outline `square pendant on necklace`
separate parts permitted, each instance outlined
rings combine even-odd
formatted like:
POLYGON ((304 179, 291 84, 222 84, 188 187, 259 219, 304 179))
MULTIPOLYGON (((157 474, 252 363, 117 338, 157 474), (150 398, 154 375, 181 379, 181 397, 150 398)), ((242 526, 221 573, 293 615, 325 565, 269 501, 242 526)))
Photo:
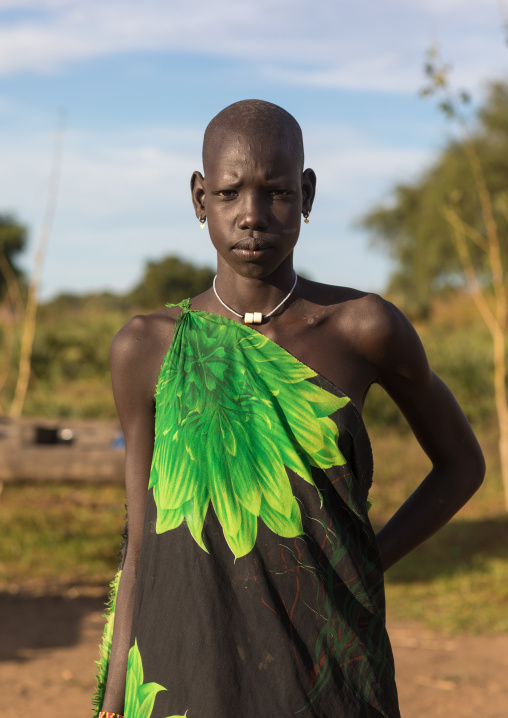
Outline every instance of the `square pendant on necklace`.
POLYGON ((247 324, 261 324, 263 316, 262 313, 258 312, 250 313, 251 312, 244 314, 244 323, 247 324))

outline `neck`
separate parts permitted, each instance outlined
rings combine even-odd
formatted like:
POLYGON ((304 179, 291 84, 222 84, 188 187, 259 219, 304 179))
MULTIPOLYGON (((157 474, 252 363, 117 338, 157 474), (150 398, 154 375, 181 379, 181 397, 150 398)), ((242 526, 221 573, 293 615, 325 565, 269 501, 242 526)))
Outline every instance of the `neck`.
MULTIPOLYGON (((279 266, 277 270, 267 277, 248 277, 242 276, 233 271, 228 265, 218 266, 216 282, 216 290, 221 300, 239 314, 243 315, 248 312, 259 312, 264 315, 271 312, 284 298, 292 289, 295 279, 295 272, 291 262, 287 262, 286 266, 279 266)), ((283 305, 277 314, 284 309, 283 305)))

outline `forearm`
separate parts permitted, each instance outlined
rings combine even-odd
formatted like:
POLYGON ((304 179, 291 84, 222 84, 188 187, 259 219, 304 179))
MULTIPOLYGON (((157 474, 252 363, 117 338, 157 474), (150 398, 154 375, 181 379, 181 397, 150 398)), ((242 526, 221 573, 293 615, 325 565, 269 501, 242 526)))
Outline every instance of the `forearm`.
POLYGON ((102 710, 109 712, 123 714, 127 666, 135 593, 137 562, 127 555, 118 589, 116 604, 111 656, 108 674, 107 685, 102 710))
POLYGON ((435 467, 420 485, 379 532, 377 536, 383 565, 385 571, 411 551, 430 537, 446 524, 469 499, 479 487, 483 479, 484 469, 481 454, 477 461, 453 469, 442 467, 435 467))

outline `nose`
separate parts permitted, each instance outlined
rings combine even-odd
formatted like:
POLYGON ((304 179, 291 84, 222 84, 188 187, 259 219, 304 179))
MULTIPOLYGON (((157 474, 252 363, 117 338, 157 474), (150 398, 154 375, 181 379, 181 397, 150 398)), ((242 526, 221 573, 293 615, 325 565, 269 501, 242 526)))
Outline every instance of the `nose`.
POLYGON ((266 230, 268 226, 268 208, 264 197, 257 193, 253 192, 251 193, 245 193, 243 197, 238 218, 238 224, 240 229, 255 231, 259 231, 266 230))

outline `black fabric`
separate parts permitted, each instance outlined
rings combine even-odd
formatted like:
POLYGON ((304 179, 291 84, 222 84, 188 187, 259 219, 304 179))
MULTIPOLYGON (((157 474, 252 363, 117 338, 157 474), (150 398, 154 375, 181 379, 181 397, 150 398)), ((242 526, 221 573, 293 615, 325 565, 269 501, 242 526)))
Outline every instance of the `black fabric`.
MULTIPOLYGON (((167 688, 156 696, 152 718, 186 714, 190 718, 285 718, 291 716, 323 718, 374 718, 399 716, 392 655, 385 628, 383 577, 375 538, 368 521, 364 526, 349 509, 337 489, 347 477, 352 483, 359 503, 365 503, 372 476, 372 454, 363 423, 351 403, 333 417, 339 425, 339 447, 348 463, 325 471, 313 469, 313 477, 324 501, 322 507, 316 489, 289 471, 292 488, 301 505, 305 536, 289 539, 281 538, 259 521, 257 543, 247 556, 234 560, 213 509, 207 512, 203 534, 208 554, 197 545, 185 525, 161 534, 156 534, 156 507, 151 489, 148 495, 143 542, 139 568, 131 644, 136 638, 143 661, 145 681, 153 681, 167 688), (338 565, 326 538, 329 530, 339 532, 343 554, 338 565), (361 575, 361 595, 352 596, 347 583, 361 575), (369 683, 368 698, 356 695, 351 685, 364 688, 369 683), (340 646, 340 639, 351 634, 351 648, 340 646), (344 681, 344 661, 348 661, 349 682, 344 681), (318 686, 318 675, 326 672, 318 686)), ((315 382, 339 394, 328 381, 318 377, 315 382)))

